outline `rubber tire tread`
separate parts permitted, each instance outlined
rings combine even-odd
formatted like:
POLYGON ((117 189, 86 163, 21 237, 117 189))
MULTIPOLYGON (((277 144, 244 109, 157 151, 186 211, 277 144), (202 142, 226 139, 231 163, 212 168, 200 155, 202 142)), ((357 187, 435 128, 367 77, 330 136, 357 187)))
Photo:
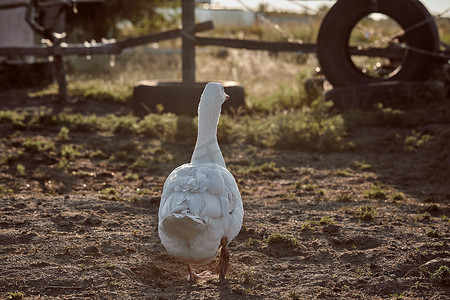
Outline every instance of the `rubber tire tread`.
POLYGON ((431 52, 437 52, 440 44, 438 31, 434 19, 422 3, 417 0, 366 0, 339 0, 330 10, 325 17, 320 27, 317 42, 317 54, 323 73, 333 86, 338 87, 388 81, 423 80, 427 79, 436 61, 435 57, 412 51, 407 52, 403 61, 401 69, 391 77, 386 79, 370 77, 362 73, 352 62, 348 50, 348 43, 352 30, 361 19, 372 13, 379 13, 384 14, 395 20, 403 29, 407 29, 429 17, 431 21, 406 33, 404 40, 407 45, 431 52))

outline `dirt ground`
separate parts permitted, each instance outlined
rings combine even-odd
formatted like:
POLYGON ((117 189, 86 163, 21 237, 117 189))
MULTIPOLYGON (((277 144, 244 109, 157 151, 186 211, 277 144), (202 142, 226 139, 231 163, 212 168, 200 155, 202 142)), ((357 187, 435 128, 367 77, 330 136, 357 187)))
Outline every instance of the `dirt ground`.
MULTIPOLYGON (((135 180, 126 180, 128 165, 111 163, 106 159, 92 159, 87 155, 76 156, 71 163, 84 173, 63 175, 56 173, 28 172, 32 167, 27 167, 24 174, 16 174, 5 164, 0 167, 0 298, 11 299, 305 299, 450 299, 450 274, 445 272, 445 266, 450 267, 450 205, 450 190, 447 180, 425 180, 422 171, 429 158, 418 153, 404 153, 402 146, 389 150, 378 141, 389 133, 406 134, 403 128, 372 128, 358 129, 351 138, 364 142, 353 150, 329 153, 318 153, 294 150, 284 151, 230 143, 221 146, 228 167, 235 176, 242 194, 245 212, 243 228, 238 236, 230 245, 230 268, 226 281, 221 283, 216 279, 198 283, 188 282, 186 266, 168 255, 160 243, 157 230, 157 213, 164 180, 173 168, 189 160, 194 145, 187 143, 175 143, 163 146, 172 156, 173 160, 157 162, 135 180)), ((0 124, 0 153, 15 151, 20 140, 27 136, 55 137, 55 132, 29 130, 20 134, 9 124, 0 124)), ((71 143, 82 143, 100 138, 95 132, 71 132, 71 143)), ((52 156, 34 156, 34 167, 47 165, 50 172, 56 161, 52 156)), ((1 109, 19 107, 21 102, 17 101, 1 109)), ((207 266, 199 266, 198 271, 214 267, 214 262, 207 266)), ((98 107, 98 109, 114 111, 118 107, 98 107)), ((419 130, 434 130, 432 124, 419 130)), ((450 123, 438 125, 449 129, 450 123)), ((90 112, 95 112, 97 108, 90 106, 90 112)))

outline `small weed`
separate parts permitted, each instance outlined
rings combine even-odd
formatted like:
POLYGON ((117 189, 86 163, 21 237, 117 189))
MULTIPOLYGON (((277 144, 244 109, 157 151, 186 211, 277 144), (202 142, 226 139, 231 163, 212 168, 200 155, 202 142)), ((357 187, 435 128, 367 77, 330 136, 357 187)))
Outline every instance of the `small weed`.
POLYGON ((437 229, 433 229, 429 230, 426 234, 428 237, 432 237, 437 238, 441 237, 441 234, 439 230, 437 229))
POLYGON ((421 222, 426 221, 431 219, 431 216, 429 212, 425 212, 421 214, 419 214, 419 215, 415 217, 415 221, 417 222, 421 222))
POLYGON ((253 284, 255 282, 255 278, 253 272, 253 268, 248 268, 248 269, 242 272, 243 282, 249 284, 253 284))
POLYGON ((275 172, 278 172, 279 170, 276 166, 276 162, 266 162, 260 165, 256 165, 253 161, 248 166, 244 166, 239 169, 238 172, 244 175, 249 174, 271 174, 275 172))
POLYGON ((136 173, 129 173, 125 175, 124 179, 130 181, 135 181, 139 179, 139 175, 136 173))
POLYGON ((16 300, 23 299, 25 296, 25 294, 21 292, 15 291, 17 292, 9 292, 7 293, 7 297, 6 299, 16 300))
POLYGON ((327 216, 323 217, 322 217, 320 221, 319 220, 320 225, 327 225, 334 224, 334 218, 327 216))
POLYGON ((360 206, 358 210, 354 211, 354 216, 359 219, 369 221, 374 219, 376 214, 378 214, 375 212, 375 208, 371 206, 360 206))
POLYGON ((143 189, 137 188, 137 193, 140 195, 153 194, 154 192, 153 190, 149 189, 143 189))
POLYGON ((80 155, 80 153, 76 150, 74 145, 68 144, 67 145, 63 145, 61 151, 61 156, 62 158, 66 158, 68 160, 73 160, 75 157, 80 155))
POLYGON ((396 194, 392 195, 392 200, 398 201, 402 201, 406 199, 404 195, 405 194, 398 192, 400 193, 394 193, 396 194))
POLYGON ((305 184, 301 186, 301 189, 305 191, 312 192, 316 189, 316 186, 312 184, 305 184))
POLYGON ((448 266, 442 265, 441 267, 432 274, 431 275, 431 279, 438 283, 442 285, 450 286, 450 270, 448 266))
POLYGON ((450 218, 445 215, 442 215, 441 218, 442 221, 446 222, 450 222, 450 218))
POLYGON ((68 169, 69 167, 69 161, 65 158, 63 156, 63 159, 62 157, 58 163, 57 168, 63 170, 68 169))
POLYGON ((114 264, 112 264, 109 262, 108 261, 104 267, 107 269, 115 269, 116 267, 116 265, 114 264))
POLYGON ((299 294, 294 291, 290 291, 288 297, 294 300, 298 300, 301 299, 299 294))
POLYGON ((2 185, 0 185, 0 195, 4 195, 7 194, 12 195, 14 194, 14 190, 12 189, 10 189, 2 185))
POLYGON ((351 171, 350 169, 338 169, 333 173, 337 176, 344 177, 350 177, 354 175, 351 171))
POLYGON ((358 161, 353 161, 352 165, 356 168, 362 171, 366 171, 371 169, 372 167, 372 165, 363 161, 362 162, 358 161))
POLYGON ((275 233, 268 236, 266 240, 269 246, 274 245, 281 245, 292 248, 296 248, 300 246, 300 244, 298 240, 294 237, 292 235, 286 234, 275 233))
POLYGON ((325 189, 320 189, 316 191, 316 195, 320 197, 325 196, 326 192, 325 189))
POLYGON ((108 155, 106 154, 101 150, 99 150, 92 152, 89 156, 89 158, 94 159, 104 159, 108 158, 108 155))
POLYGON ((117 195, 119 194, 117 190, 114 188, 106 188, 102 190, 101 193, 105 195, 117 195))
POLYGON ((372 276, 373 274, 370 270, 368 266, 358 266, 357 269, 357 277, 372 276))
POLYGON ((259 240, 255 239, 251 237, 250 236, 246 242, 246 245, 250 247, 256 245, 258 245, 262 242, 259 240))
POLYGON ((24 146, 25 152, 27 152, 36 153, 41 151, 42 149, 42 142, 39 140, 37 140, 33 141, 32 139, 28 138, 22 143, 23 148, 24 146))
POLYGON ((406 137, 404 149, 406 153, 409 153, 416 152, 418 148, 421 148, 430 141, 432 137, 429 135, 422 135, 419 133, 413 130, 411 136, 406 137))
POLYGON ((25 170, 26 169, 25 166, 19 163, 20 164, 17 164, 16 168, 17 172, 21 175, 26 175, 25 170))
POLYGON ((355 201, 355 198, 353 193, 349 192, 341 192, 337 197, 337 201, 340 202, 351 202, 355 201))
POLYGON ((317 228, 312 225, 317 225, 318 222, 316 221, 310 221, 308 220, 306 221, 301 225, 300 230, 303 231, 312 230, 316 230, 317 228))
POLYGON ((387 194, 386 192, 381 185, 374 185, 376 184, 372 185, 370 189, 363 192, 364 196, 365 197, 371 199, 377 199, 382 200, 387 199, 387 194))
POLYGON ((296 194, 292 193, 287 193, 281 197, 280 200, 281 201, 296 201, 298 198, 296 194))
POLYGON ((391 299, 395 300, 404 299, 404 293, 400 293, 400 294, 398 293, 394 293, 396 294, 392 294, 390 295, 391 299))
POLYGON ((69 136, 69 129, 66 127, 64 126, 63 125, 57 135, 57 139, 61 141, 68 141, 70 139, 69 136))

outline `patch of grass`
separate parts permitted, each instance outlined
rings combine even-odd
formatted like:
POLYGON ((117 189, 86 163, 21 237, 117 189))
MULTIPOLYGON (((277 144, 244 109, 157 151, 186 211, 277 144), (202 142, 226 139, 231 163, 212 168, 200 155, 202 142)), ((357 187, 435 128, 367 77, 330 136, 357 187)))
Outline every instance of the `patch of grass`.
POLYGON ((268 175, 275 173, 279 171, 279 168, 276 167, 276 163, 274 162, 264 162, 263 164, 257 165, 253 162, 249 162, 249 163, 242 166, 237 170, 236 169, 237 173, 244 174, 270 174, 268 175))
POLYGON ((395 300, 404 299, 404 293, 393 293, 395 294, 390 294, 391 299, 395 300))
POLYGON ((290 291, 288 295, 288 297, 294 300, 298 300, 302 298, 301 297, 300 294, 299 294, 294 291, 290 291))
POLYGON ((365 190, 363 193, 364 197, 371 199, 377 199, 382 200, 387 199, 387 193, 381 185, 373 184, 369 190, 365 190))
POLYGON ((16 300, 23 299, 25 296, 25 294, 21 292, 16 291, 14 292, 9 292, 6 294, 7 296, 6 300, 7 299, 16 300))
MULTIPOLYGON (((113 82, 109 82, 105 80, 93 79, 87 79, 83 80, 77 79, 79 80, 72 80, 68 82, 68 95, 71 97, 83 97, 102 101, 113 102, 123 104, 130 100, 132 96, 132 87, 127 85, 114 84, 113 82)), ((38 98, 48 96, 54 96, 58 95, 58 87, 56 84, 52 84, 38 91, 29 93, 29 96, 33 98, 38 98)))
POLYGON ((288 248, 296 248, 300 247, 300 244, 298 240, 294 237, 293 236, 288 234, 275 233, 270 235, 269 235, 266 240, 269 246, 277 245, 281 245, 288 248))
POLYGON ((97 150, 93 152, 89 155, 89 158, 94 159, 104 159, 108 158, 107 154, 106 154, 101 150, 97 150))
POLYGON ((439 284, 446 286, 450 286, 450 270, 448 266, 442 265, 441 267, 432 274, 431 275, 431 279, 439 284))
POLYGON ((243 282, 247 284, 253 284, 255 281, 254 269, 251 267, 242 272, 241 275, 243 279, 243 282))
POLYGON ((14 194, 14 190, 6 187, 2 185, 0 185, 0 194, 5 195, 12 195, 14 194))
POLYGON ((273 118, 269 118, 266 131, 269 129, 269 133, 264 134, 269 137, 268 142, 270 146, 282 149, 290 149, 299 148, 324 152, 334 150, 342 150, 347 148, 345 140, 346 132, 346 128, 342 116, 331 112, 332 102, 323 103, 319 100, 312 103, 311 108, 306 107, 299 111, 290 111, 275 115, 273 118))
POLYGON ((327 216, 324 217, 323 216, 319 222, 320 225, 328 225, 336 223, 334 222, 334 218, 327 216))
POLYGON ((404 144, 405 144, 404 149, 405 153, 410 153, 417 152, 418 149, 423 147, 432 139, 431 135, 425 134, 423 135, 413 130, 411 135, 406 137, 404 144))
POLYGON ((334 218, 328 216, 324 216, 326 217, 323 217, 319 220, 307 220, 301 225, 300 229, 301 231, 312 230, 317 230, 317 227, 314 226, 325 225, 335 224, 334 223, 334 218))
POLYGON ((170 142, 174 140, 177 128, 177 118, 174 114, 168 113, 159 115, 157 114, 150 114, 144 117, 137 125, 137 132, 145 137, 158 139, 170 142))
POLYGON ((399 192, 397 193, 396 193, 391 196, 392 200, 398 201, 402 201, 406 199, 405 195, 403 193, 399 192))
POLYGON ((105 195, 117 195, 120 193, 114 188, 106 188, 102 190, 101 189, 101 193, 105 195))
POLYGON ((362 161, 353 161, 352 164, 352 166, 362 171, 366 171, 372 169, 372 165, 366 162, 362 161))
POLYGON ((431 214, 428 212, 424 212, 415 217, 415 221, 422 222, 426 221, 431 219, 431 214))
POLYGON ((429 237, 432 237, 437 238, 441 237, 441 234, 439 230, 437 229, 432 229, 428 231, 427 231, 426 235, 429 237))
POLYGON ((63 125, 57 135, 57 139, 61 141, 68 141, 70 139, 69 136, 69 132, 70 130, 66 127, 64 126, 63 125))
POLYGON ((29 138, 28 138, 24 141, 23 141, 22 145, 24 148, 25 152, 40 152, 42 149, 42 142, 39 140, 33 140, 29 138))
POLYGON ((353 202, 355 201, 355 197, 354 193, 350 192, 342 192, 338 194, 337 199, 338 202, 353 202))
POLYGON ((124 179, 130 181, 134 181, 139 180, 139 175, 136 173, 127 173, 124 177, 124 179))
POLYGON ((361 220, 370 221, 374 219, 377 213, 376 212, 374 207, 370 206, 366 205, 368 206, 362 206, 360 207, 353 213, 354 217, 355 217, 361 220))
POLYGON ((300 229, 301 231, 316 230, 317 228, 313 226, 318 225, 318 222, 316 221, 312 221, 308 220, 306 221, 301 225, 300 229))
POLYGON ((67 145, 63 145, 61 149, 61 157, 66 159, 69 160, 73 160, 75 157, 80 155, 80 153, 77 149, 76 151, 76 146, 71 144, 65 144, 67 145))
POLYGON ((371 276, 374 274, 369 270, 371 269, 367 266, 358 266, 357 269, 357 277, 371 276))
POLYGON ((308 192, 312 192, 315 191, 316 187, 314 184, 303 184, 302 186, 301 184, 301 189, 308 192))
POLYGON ((334 173, 336 176, 345 177, 350 177, 354 176, 354 175, 350 169, 338 169, 337 170, 336 169, 334 173))
POLYGON ((25 166, 20 163, 18 165, 17 163, 16 169, 18 173, 19 174, 23 176, 26 175, 25 168, 26 170, 25 166))

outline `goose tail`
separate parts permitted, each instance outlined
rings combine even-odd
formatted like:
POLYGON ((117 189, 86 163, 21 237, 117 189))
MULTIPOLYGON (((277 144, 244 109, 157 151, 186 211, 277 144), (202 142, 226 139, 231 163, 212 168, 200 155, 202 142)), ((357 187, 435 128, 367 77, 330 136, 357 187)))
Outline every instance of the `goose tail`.
POLYGON ((161 229, 171 236, 175 236, 181 239, 187 240, 191 240, 203 232, 204 228, 205 222, 198 217, 190 214, 173 213, 162 220, 162 225, 161 229))

